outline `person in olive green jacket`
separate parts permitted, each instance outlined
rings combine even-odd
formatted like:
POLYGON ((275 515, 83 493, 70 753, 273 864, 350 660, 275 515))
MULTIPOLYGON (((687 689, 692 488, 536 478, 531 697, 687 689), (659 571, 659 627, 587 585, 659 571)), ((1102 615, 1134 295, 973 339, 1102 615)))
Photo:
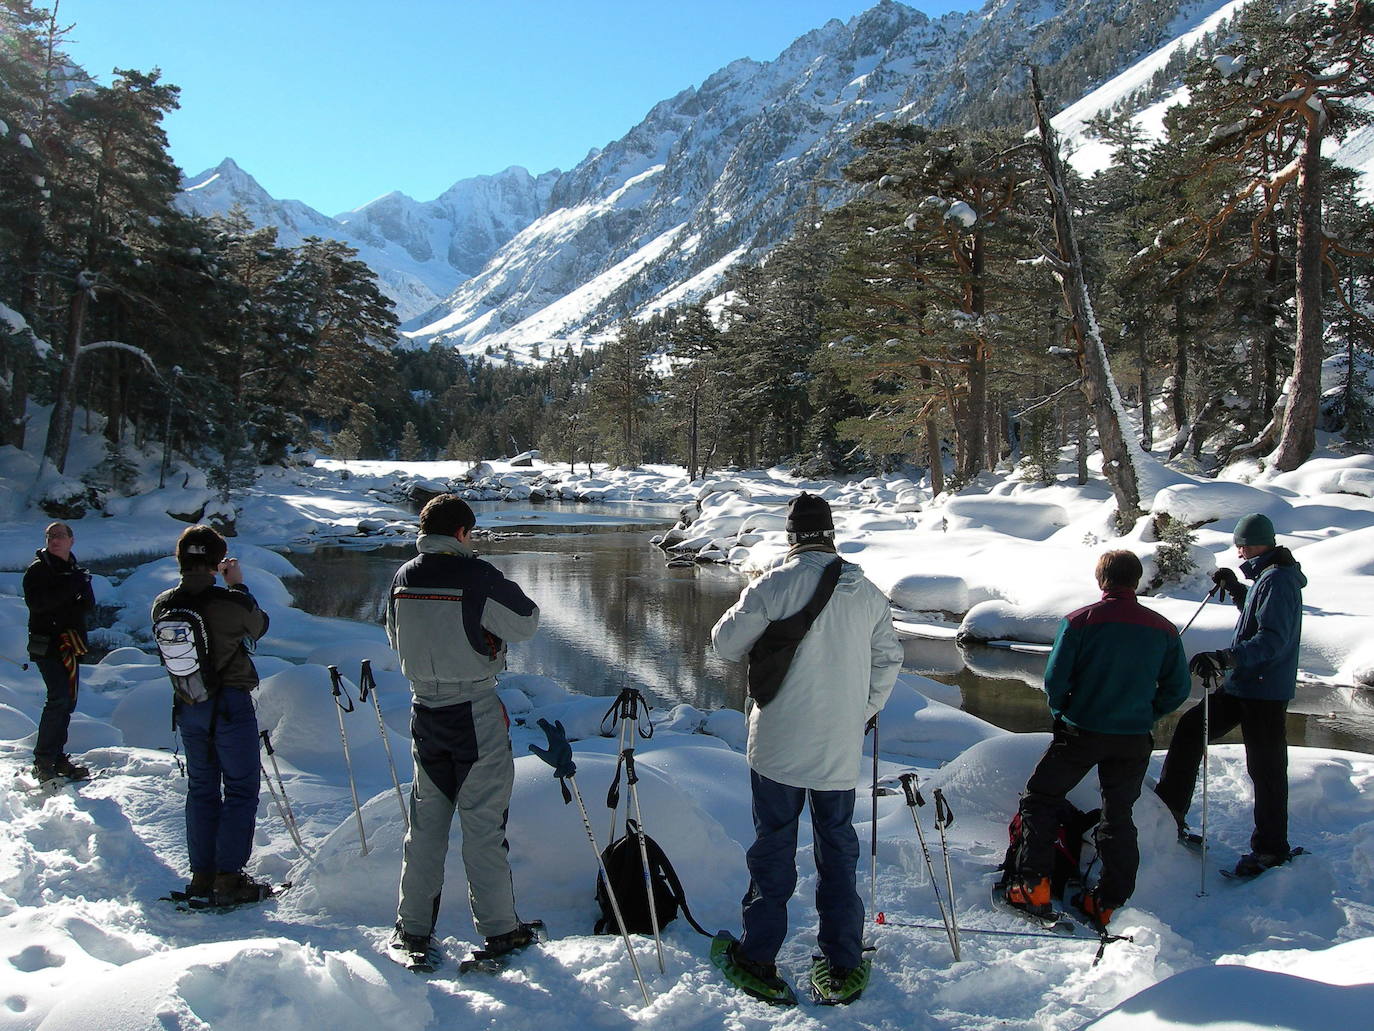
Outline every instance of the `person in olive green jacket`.
POLYGON ((1153 748, 1152 724, 1182 704, 1190 691, 1190 676, 1178 631, 1168 620, 1137 602, 1135 591, 1143 572, 1139 558, 1129 551, 1109 551, 1099 559, 1095 573, 1103 598, 1064 617, 1046 667, 1045 686, 1054 725, 1052 742, 1029 779, 1020 806, 1023 834, 1015 871, 1005 892, 1009 904, 1041 916, 1050 912, 1050 884, 1059 819, 1067 794, 1096 766, 1102 797, 1102 813, 1095 837, 1103 872, 1097 884, 1074 902, 1101 927, 1133 893, 1139 861, 1137 833, 1132 816, 1153 748))

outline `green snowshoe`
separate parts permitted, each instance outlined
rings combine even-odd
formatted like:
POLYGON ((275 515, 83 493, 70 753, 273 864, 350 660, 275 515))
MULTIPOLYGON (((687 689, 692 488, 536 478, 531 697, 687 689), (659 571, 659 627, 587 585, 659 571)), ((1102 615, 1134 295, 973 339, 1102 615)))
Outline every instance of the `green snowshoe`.
POLYGON ((858 967, 847 970, 834 969, 824 956, 814 956, 809 976, 809 982, 814 1001, 820 1005, 846 1005, 858 999, 869 984, 871 972, 871 960, 863 959, 858 967))
POLYGON ((753 962, 739 955, 735 938, 727 932, 721 931, 713 938, 710 953, 711 960, 729 982, 750 996, 775 1006, 794 1006, 798 1001, 790 986, 778 976, 774 965, 753 962))

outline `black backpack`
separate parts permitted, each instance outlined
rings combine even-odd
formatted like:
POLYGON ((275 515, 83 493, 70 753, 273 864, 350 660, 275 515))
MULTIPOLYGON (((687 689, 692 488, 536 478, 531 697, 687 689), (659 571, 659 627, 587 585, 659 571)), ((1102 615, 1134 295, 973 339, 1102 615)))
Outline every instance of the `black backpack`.
MULTIPOLYGON (((628 932, 649 934, 653 929, 638 836, 640 829, 636 821, 627 819, 625 835, 612 842, 602 853, 602 859, 628 932)), ((712 937, 693 917, 688 907, 680 880, 663 850, 650 836, 644 835, 644 842, 649 864, 655 911, 660 930, 677 917, 679 910, 691 926, 703 936, 712 937)), ((598 872, 596 898, 601 914, 594 927, 596 934, 620 933, 606 886, 606 878, 598 872)))
POLYGON ((203 617, 191 599, 177 589, 158 599, 153 610, 153 637, 158 649, 161 663, 167 670, 177 700, 190 704, 202 702, 217 694, 220 686, 210 654, 208 632, 203 617))
MULTIPOLYGON (((1054 867, 1050 876, 1052 897, 1061 898, 1068 883, 1083 883, 1085 875, 1082 866, 1082 852, 1085 836, 1100 820, 1101 809, 1095 809, 1085 813, 1066 800, 1061 803, 1054 852, 1054 867)), ((1019 859, 1025 835, 1022 814, 1019 808, 1009 823, 1009 846, 1001 866, 1002 876, 996 887, 1004 889, 1010 879, 1018 873, 1019 859)))

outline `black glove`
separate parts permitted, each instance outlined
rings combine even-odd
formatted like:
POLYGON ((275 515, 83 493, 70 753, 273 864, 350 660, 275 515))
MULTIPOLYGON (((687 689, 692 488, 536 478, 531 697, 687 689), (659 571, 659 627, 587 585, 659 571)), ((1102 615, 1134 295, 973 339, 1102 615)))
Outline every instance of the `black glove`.
POLYGON ((1243 606, 1246 598, 1247 589, 1239 580, 1233 570, 1228 567, 1220 567, 1212 575, 1213 584, 1232 599, 1239 606, 1243 606))
POLYGON ((575 775, 576 766, 573 760, 573 751, 561 721, 550 724, 546 719, 540 718, 537 724, 545 733, 548 743, 548 748, 540 748, 532 743, 528 747, 529 751, 535 754, 554 769, 556 777, 563 778, 575 775))
POLYGON ((1231 667, 1231 652, 1224 650, 1201 652, 1194 655, 1189 664, 1190 672, 1204 679, 1216 679, 1220 673, 1231 667))

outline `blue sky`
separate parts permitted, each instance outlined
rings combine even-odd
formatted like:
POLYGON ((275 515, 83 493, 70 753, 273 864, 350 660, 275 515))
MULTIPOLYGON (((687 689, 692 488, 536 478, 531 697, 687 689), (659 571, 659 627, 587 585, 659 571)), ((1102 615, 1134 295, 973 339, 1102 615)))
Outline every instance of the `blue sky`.
MULTIPOLYGON (((624 135, 656 103, 696 84, 737 57, 772 60, 795 38, 835 17, 846 21, 878 0, 334 0, 60 0, 59 21, 75 25, 66 50, 99 81, 109 84, 113 67, 162 68, 164 80, 182 87, 182 108, 166 122, 173 158, 192 176, 230 156, 277 198, 299 199, 332 216, 395 190, 429 201, 459 179, 521 165, 536 173, 575 166, 588 152, 624 135)), ((931 15, 980 7, 979 0, 907 0, 931 15)))

